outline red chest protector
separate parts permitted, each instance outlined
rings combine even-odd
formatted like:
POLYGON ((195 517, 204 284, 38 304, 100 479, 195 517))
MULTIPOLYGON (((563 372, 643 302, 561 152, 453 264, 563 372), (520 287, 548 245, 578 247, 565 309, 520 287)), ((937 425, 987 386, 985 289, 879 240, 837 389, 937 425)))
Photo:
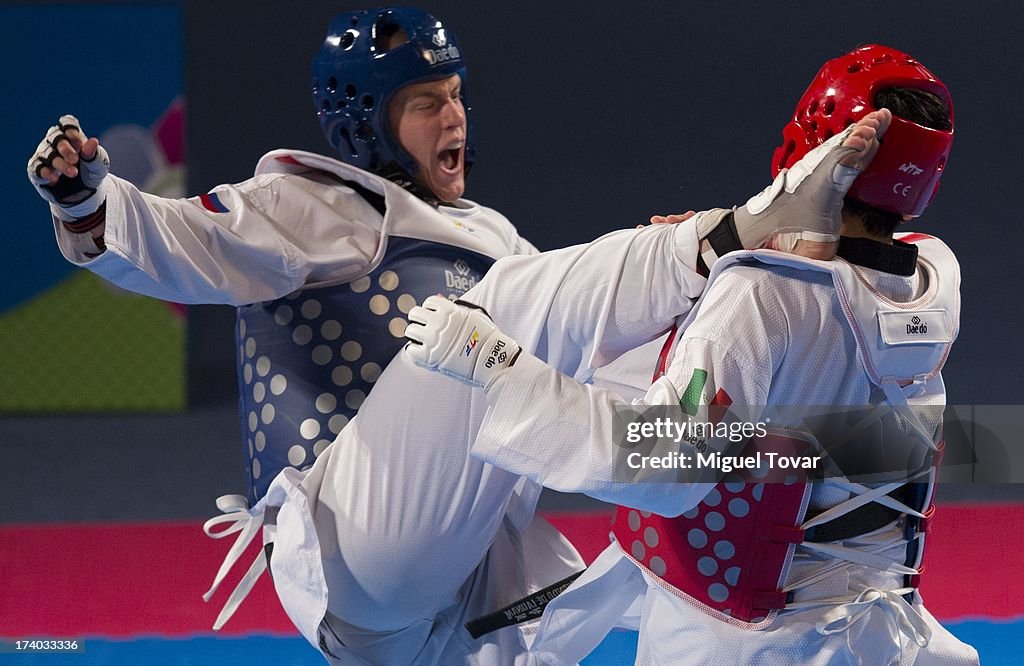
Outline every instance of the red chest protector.
MULTIPOLYGON (((857 520, 803 529, 812 487, 803 471, 764 464, 760 468, 738 470, 727 474, 699 504, 675 519, 619 506, 611 531, 622 550, 666 588, 722 621, 754 630, 766 628, 787 602, 786 582, 797 543, 835 541, 857 535, 857 520)), ((737 253, 717 263, 708 284, 729 264, 745 259, 832 272, 839 297, 858 342, 859 360, 873 383, 884 388, 889 401, 896 407, 908 405, 906 394, 917 383, 936 378, 958 328, 959 300, 959 272, 951 253, 939 241, 915 233, 913 240, 920 242, 921 257, 937 285, 940 272, 948 287, 926 304, 932 317, 942 309, 948 320, 940 339, 908 347, 886 329, 891 312, 901 309, 878 302, 858 286, 849 266, 831 262, 810 262, 776 252, 737 253)), ((907 567, 919 567, 923 553, 923 533, 933 509, 931 498, 935 474, 933 466, 926 483, 903 485, 902 501, 924 517, 907 517, 907 567)), ((767 456, 768 452, 793 457, 815 451, 814 437, 792 432, 770 431, 766 437, 750 439, 740 456, 767 456)), ((655 378, 663 375, 679 335, 669 335, 655 378)), ((900 515, 881 507, 883 525, 900 515)), ((881 508, 870 504, 860 512, 862 526, 864 513, 881 508)), ((699 303, 683 325, 683 329, 695 317, 699 303)), ((908 576, 907 585, 916 587, 917 576, 908 576)), ((941 452, 941 442, 936 446, 929 437, 927 444, 941 452)), ((937 466, 939 455, 933 455, 932 462, 937 466)))
MULTIPOLYGON (((805 540, 800 525, 807 511, 811 488, 803 472, 769 467, 765 461, 760 468, 730 473, 694 508, 674 519, 618 506, 612 532, 622 548, 640 565, 661 579, 668 587, 722 620, 759 624, 786 604, 786 593, 781 591, 796 544, 805 540)), ((750 440, 740 455, 744 457, 777 453, 784 456, 799 456, 814 449, 811 442, 770 432, 767 437, 750 440)))

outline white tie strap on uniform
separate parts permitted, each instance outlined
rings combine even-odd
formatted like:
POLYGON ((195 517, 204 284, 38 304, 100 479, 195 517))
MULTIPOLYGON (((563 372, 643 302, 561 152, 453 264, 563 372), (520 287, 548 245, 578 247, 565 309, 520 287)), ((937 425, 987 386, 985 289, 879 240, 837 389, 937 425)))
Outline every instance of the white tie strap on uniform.
MULTIPOLYGON (((262 500, 254 507, 248 510, 246 498, 240 495, 226 495, 217 498, 217 506, 223 513, 204 522, 203 531, 211 538, 219 539, 236 533, 240 533, 218 571, 211 587, 203 596, 204 601, 208 602, 228 573, 263 526, 264 511, 267 504, 262 500), (226 528, 214 532, 214 527, 226 523, 230 525, 226 528)), ((251 590, 256 581, 267 567, 267 562, 264 553, 261 549, 246 573, 232 592, 213 625, 213 630, 218 630, 228 621, 251 590)))
MULTIPOLYGON (((931 630, 923 619, 901 595, 912 592, 914 588, 905 588, 897 590, 887 591, 874 588, 865 588, 854 601, 840 605, 826 612, 816 626, 816 630, 823 636, 845 631, 875 606, 882 608, 898 630, 912 640, 920 647, 926 647, 931 637, 931 630)), ((896 644, 900 643, 894 631, 891 636, 896 644)))
MULTIPOLYGON (((832 606, 815 625, 816 631, 824 636, 846 631, 874 607, 882 608, 889 622, 890 636, 895 646, 900 646, 899 633, 903 633, 920 647, 928 646, 932 633, 925 620, 902 596, 916 592, 914 587, 886 590, 868 586, 853 598, 831 598, 787 603, 786 610, 793 610, 827 606, 832 606)), ((831 576, 838 570, 855 565, 910 576, 920 574, 919 570, 891 559, 886 553, 892 548, 904 542, 904 536, 885 536, 880 534, 875 537, 865 535, 857 544, 821 543, 805 542, 798 545, 798 549, 819 553, 834 562, 802 580, 792 582, 783 589, 788 592, 805 588, 831 576)), ((843 479, 832 479, 832 483, 851 492, 854 496, 801 525, 802 530, 835 519, 869 502, 879 503, 911 516, 924 518, 924 514, 888 495, 893 490, 927 475, 930 470, 925 470, 904 481, 872 488, 843 479)))

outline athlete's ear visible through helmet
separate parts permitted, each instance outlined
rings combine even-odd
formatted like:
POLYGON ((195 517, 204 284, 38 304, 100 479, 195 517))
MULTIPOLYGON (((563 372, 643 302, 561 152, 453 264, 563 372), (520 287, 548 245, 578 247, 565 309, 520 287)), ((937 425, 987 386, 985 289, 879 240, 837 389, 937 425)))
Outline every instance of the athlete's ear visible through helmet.
POLYGON ((783 128, 783 143, 775 151, 772 163, 773 175, 791 166, 808 152, 876 108, 875 97, 882 89, 905 88, 921 90, 936 95, 948 111, 951 126, 945 130, 925 127, 895 114, 877 155, 867 169, 858 177, 847 196, 870 206, 902 215, 907 218, 919 216, 934 197, 949 154, 953 137, 951 96, 946 86, 918 61, 906 53, 881 45, 867 45, 827 62, 820 70, 797 105, 792 120, 783 128))
POLYGON ((467 170, 475 157, 470 109, 466 101, 466 70, 462 52, 455 34, 434 17, 418 8, 398 7, 342 13, 333 18, 325 40, 313 63, 312 91, 320 124, 328 140, 346 163, 376 173, 398 168, 412 179, 417 175, 417 163, 401 146, 389 126, 388 106, 396 91, 409 84, 447 78, 456 74, 462 78, 461 96, 467 119, 465 162, 467 170))

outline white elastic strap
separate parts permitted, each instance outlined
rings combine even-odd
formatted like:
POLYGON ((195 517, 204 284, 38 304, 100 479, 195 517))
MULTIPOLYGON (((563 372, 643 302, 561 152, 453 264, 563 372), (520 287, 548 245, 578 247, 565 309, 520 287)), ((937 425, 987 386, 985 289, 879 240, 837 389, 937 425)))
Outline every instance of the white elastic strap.
MULTIPOLYGON (((823 636, 845 631, 876 606, 882 608, 889 620, 892 641, 902 649, 899 633, 903 633, 921 647, 927 646, 932 633, 924 619, 901 595, 916 593, 916 588, 908 587, 887 591, 869 586, 853 598, 820 599, 786 604, 786 611, 833 605, 816 625, 816 630, 823 636)), ((904 575, 918 575, 919 571, 880 554, 907 540, 898 536, 853 548, 833 543, 804 542, 796 546, 838 561, 802 580, 787 585, 783 590, 788 592, 809 586, 832 575, 835 571, 857 565, 904 575)), ((872 488, 841 478, 831 479, 832 483, 853 494, 851 498, 834 506, 802 524, 801 529, 807 529, 835 519, 871 502, 881 504, 905 514, 924 518, 923 513, 889 496, 890 492, 933 472, 930 467, 913 475, 905 480, 872 488)), ((889 403, 895 408, 902 408, 901 413, 933 451, 938 446, 911 409, 905 391, 893 377, 885 377, 881 384, 889 403)), ((876 409, 853 428, 860 430, 879 419, 882 410, 876 409)), ((915 378, 914 387, 923 382, 923 378, 915 378)))
MULTIPOLYGON (((919 571, 913 568, 893 561, 886 557, 867 550, 859 550, 829 543, 814 543, 804 542, 802 547, 822 554, 835 559, 841 559, 856 564, 876 569, 882 571, 906 575, 917 575, 919 571)), ((903 540, 895 540, 889 547, 898 543, 903 540)), ((877 548, 882 551, 885 548, 877 548)))
MULTIPOLYGON (((251 510, 247 509, 245 498, 238 495, 225 495, 217 499, 217 505, 225 514, 208 519, 203 526, 204 532, 211 538, 220 539, 235 533, 240 533, 222 563, 209 590, 203 596, 203 600, 208 602, 245 550, 262 527, 265 503, 261 501, 251 510), (214 526, 229 523, 228 528, 214 532, 214 526)), ((218 631, 233 614, 252 588, 257 578, 267 568, 264 554, 261 550, 245 575, 233 591, 218 617, 213 628, 218 631)))
POLYGON ((835 234, 828 234, 806 230, 796 231, 780 232, 770 237, 766 241, 764 245, 766 247, 784 252, 793 252, 798 242, 802 240, 820 243, 829 243, 838 241, 839 236, 835 234))
MULTIPOLYGON (((938 447, 934 440, 934 434, 928 432, 918 417, 910 407, 905 391, 899 384, 894 377, 888 376, 881 379, 880 385, 884 392, 888 401, 895 407, 902 408, 898 412, 904 416, 919 435, 928 445, 931 450, 935 451, 938 447)), ((918 386, 923 383, 923 379, 916 377, 910 387, 918 386)))
POLYGON ((838 477, 829 480, 840 489, 853 493, 855 496, 819 514, 813 518, 803 523, 800 527, 805 530, 830 521, 838 517, 846 514, 870 502, 875 502, 900 512, 923 518, 924 514, 892 497, 889 493, 930 473, 931 469, 925 469, 904 480, 872 488, 838 477))
MULTIPOLYGON (((845 631, 854 623, 876 606, 882 608, 898 630, 913 641, 920 647, 927 647, 931 637, 931 631, 926 622, 917 612, 901 595, 912 592, 914 588, 903 588, 891 591, 887 591, 874 588, 866 588, 852 601, 836 606, 825 613, 816 625, 816 630, 823 635, 829 635, 845 631)), ((898 636, 893 632, 892 639, 899 645, 898 636)))
MULTIPOLYGON (((818 552, 833 560, 833 563, 825 566, 820 570, 802 579, 790 582, 783 589, 786 593, 807 587, 827 578, 837 570, 851 567, 855 564, 911 575, 919 573, 916 569, 899 572, 898 569, 906 569, 905 565, 898 564, 886 557, 868 555, 864 557, 855 555, 847 557, 850 553, 882 553, 905 542, 903 536, 891 536, 884 538, 877 536, 873 543, 859 542, 856 547, 842 546, 835 544, 821 544, 827 547, 817 547, 819 544, 802 543, 796 547, 818 552)), ((791 608, 792 604, 787 604, 786 608, 791 608)))
MULTIPOLYGON (((789 592, 803 588, 823 580, 837 570, 855 563, 887 571, 912 575, 919 572, 872 553, 885 551, 903 541, 902 536, 877 544, 873 549, 861 546, 857 549, 837 545, 808 542, 801 543, 797 547, 822 553, 839 561, 805 578, 792 582, 784 587, 784 591, 789 592)), ((873 488, 869 488, 840 477, 831 480, 834 485, 855 495, 803 523, 800 527, 805 530, 844 515, 872 501, 886 506, 899 512, 923 518, 924 514, 887 495, 892 491, 927 474, 931 471, 925 470, 906 480, 873 488)), ((793 607, 788 603, 787 608, 793 607)))
MULTIPOLYGON (((836 560, 815 573, 804 578, 786 585, 782 589, 783 592, 788 593, 810 586, 822 580, 829 578, 832 574, 841 569, 846 569, 853 565, 849 562, 841 560, 836 560)), ((812 603, 810 602, 793 602, 786 604, 785 608, 788 610, 796 607, 803 603, 812 603)))

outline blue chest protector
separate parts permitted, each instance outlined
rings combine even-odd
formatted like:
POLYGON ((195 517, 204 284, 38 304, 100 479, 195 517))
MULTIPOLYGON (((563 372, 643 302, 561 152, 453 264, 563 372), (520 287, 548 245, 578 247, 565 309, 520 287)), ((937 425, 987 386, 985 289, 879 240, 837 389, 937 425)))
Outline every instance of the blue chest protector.
POLYGON ((441 294, 455 300, 482 278, 495 259, 460 247, 437 242, 391 236, 383 259, 370 274, 343 284, 305 289, 281 299, 238 307, 236 330, 241 425, 248 452, 249 496, 250 506, 263 496, 275 476, 285 467, 307 468, 356 413, 385 367, 403 346, 407 312, 430 295, 441 294))

